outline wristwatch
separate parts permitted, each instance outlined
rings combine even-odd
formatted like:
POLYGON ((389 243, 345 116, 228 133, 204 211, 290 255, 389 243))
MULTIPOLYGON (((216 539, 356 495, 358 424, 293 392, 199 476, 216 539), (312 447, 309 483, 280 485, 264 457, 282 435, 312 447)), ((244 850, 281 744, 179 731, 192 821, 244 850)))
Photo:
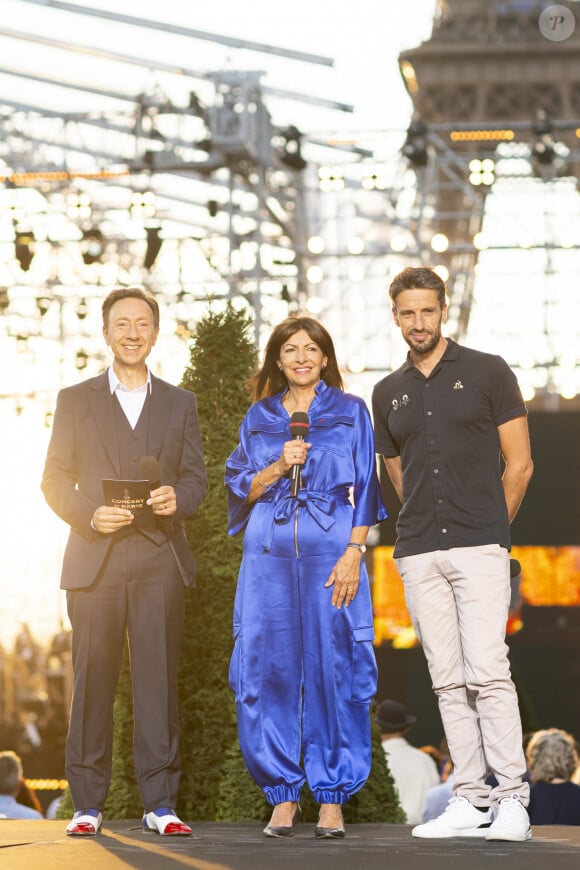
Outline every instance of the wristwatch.
POLYGON ((348 542, 347 547, 355 548, 364 554, 366 551, 367 547, 363 544, 358 543, 354 542, 348 542))

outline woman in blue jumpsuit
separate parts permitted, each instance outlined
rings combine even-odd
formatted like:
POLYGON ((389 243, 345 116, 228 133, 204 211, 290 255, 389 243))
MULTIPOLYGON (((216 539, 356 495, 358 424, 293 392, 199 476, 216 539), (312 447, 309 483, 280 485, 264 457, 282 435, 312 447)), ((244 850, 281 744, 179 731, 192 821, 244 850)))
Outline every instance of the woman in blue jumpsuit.
POLYGON ((345 836, 341 806, 366 783, 371 761, 369 706, 376 689, 377 671, 373 648, 373 619, 368 578, 363 557, 367 528, 388 516, 379 489, 370 416, 362 399, 344 392, 332 340, 325 328, 313 318, 294 316, 277 325, 269 340, 262 368, 250 381, 255 401, 241 424, 239 444, 226 462, 230 535, 245 530, 234 615, 235 644, 230 667, 230 684, 236 698, 240 744, 247 767, 275 809, 264 833, 268 836, 291 836, 302 785, 306 781, 320 806, 317 837, 345 836), (309 414, 308 441, 290 438, 289 419, 297 411, 309 414), (295 464, 301 466, 301 488, 293 498, 287 474, 295 464))

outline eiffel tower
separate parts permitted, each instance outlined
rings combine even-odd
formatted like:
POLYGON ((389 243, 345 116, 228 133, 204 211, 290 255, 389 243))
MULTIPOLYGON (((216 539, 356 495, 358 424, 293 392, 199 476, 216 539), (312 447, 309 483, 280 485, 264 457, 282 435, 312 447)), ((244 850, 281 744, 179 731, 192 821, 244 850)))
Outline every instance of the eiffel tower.
POLYGON ((487 188, 483 184, 476 190, 465 183, 470 157, 494 158, 499 141, 528 142, 535 173, 548 181, 557 174, 580 176, 580 4, 565 0, 557 6, 565 15, 554 16, 554 4, 532 0, 439 0, 431 39, 399 55, 399 66, 415 112, 403 151, 414 166, 425 201, 435 208, 434 230, 444 233, 450 240, 449 251, 440 256, 450 271, 450 295, 459 308, 457 335, 461 337, 466 333, 473 290, 473 267, 478 257, 471 244, 482 218, 487 188), (570 149, 564 161, 560 156, 562 145, 570 149))

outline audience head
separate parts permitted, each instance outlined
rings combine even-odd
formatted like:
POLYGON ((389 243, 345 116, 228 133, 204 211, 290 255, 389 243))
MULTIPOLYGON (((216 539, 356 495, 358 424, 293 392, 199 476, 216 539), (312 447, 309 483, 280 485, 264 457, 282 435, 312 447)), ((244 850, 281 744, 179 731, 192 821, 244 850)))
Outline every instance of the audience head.
POLYGON ((403 704, 390 699, 382 701, 377 710, 376 717, 376 722, 382 734, 389 734, 405 732, 416 721, 416 717, 408 713, 407 709, 403 704))
POLYGON ((526 756, 532 782, 551 782, 557 779, 570 780, 577 767, 579 761, 574 739, 568 732, 556 728, 552 728, 535 732, 529 742, 526 749, 526 756))
POLYGON ((17 793, 23 773, 21 760, 18 755, 12 751, 4 751, 0 753, 0 794, 13 796, 17 793))

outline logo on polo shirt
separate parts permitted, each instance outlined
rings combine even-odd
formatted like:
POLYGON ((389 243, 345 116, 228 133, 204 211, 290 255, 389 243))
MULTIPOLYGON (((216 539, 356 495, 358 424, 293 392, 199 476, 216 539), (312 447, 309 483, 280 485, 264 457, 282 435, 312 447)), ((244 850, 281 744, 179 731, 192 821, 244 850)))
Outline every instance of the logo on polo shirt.
POLYGON ((392 406, 393 410, 397 410, 401 407, 409 404, 409 398, 408 394, 403 394, 396 397, 392 400, 392 406))
POLYGON ((462 383, 460 379, 457 379, 454 384, 452 389, 455 390, 460 390, 464 388, 462 383))

